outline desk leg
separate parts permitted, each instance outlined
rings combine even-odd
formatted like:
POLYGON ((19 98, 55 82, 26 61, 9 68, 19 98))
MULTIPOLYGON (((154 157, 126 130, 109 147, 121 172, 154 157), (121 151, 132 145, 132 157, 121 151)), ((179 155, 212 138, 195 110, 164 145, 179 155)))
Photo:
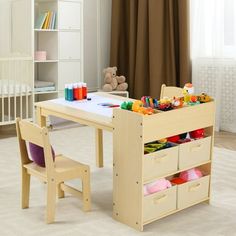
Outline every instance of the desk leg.
POLYGON ((42 116, 41 112, 41 108, 40 107, 36 107, 36 120, 37 124, 41 127, 46 127, 46 117, 44 116, 42 116))
POLYGON ((103 133, 102 129, 97 129, 96 127, 95 131, 96 141, 96 163, 97 167, 103 167, 103 133))

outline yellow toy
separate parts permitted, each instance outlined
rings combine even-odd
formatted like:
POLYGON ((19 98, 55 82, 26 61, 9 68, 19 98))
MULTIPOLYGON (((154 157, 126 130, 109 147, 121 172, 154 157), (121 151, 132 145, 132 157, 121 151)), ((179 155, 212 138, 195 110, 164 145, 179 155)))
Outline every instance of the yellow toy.
POLYGON ((209 102, 211 99, 211 97, 205 93, 202 93, 202 94, 198 96, 198 101, 201 103, 209 102))
POLYGON ((186 83, 183 89, 184 101, 185 103, 189 103, 190 101, 191 95, 195 94, 194 93, 194 88, 192 84, 191 83, 187 83, 187 85, 186 83))
POLYGON ((141 107, 143 107, 143 105, 142 101, 138 100, 139 101, 135 101, 132 106, 132 111, 137 112, 139 112, 141 107))
POLYGON ((143 102, 139 100, 137 101, 135 101, 132 106, 132 111, 140 113, 146 115, 150 115, 154 113, 154 110, 153 109, 149 107, 147 108, 143 107, 143 102))

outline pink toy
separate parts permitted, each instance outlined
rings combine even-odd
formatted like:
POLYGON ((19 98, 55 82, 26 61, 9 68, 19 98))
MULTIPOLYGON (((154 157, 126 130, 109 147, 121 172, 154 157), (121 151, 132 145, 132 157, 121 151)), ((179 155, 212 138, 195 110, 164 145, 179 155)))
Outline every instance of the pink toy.
POLYGON ((172 186, 169 180, 167 180, 164 178, 157 180, 154 182, 144 185, 144 195, 146 195, 161 191, 171 187, 172 186))
POLYGON ((190 169, 186 171, 181 172, 179 177, 185 181, 187 181, 185 182, 189 181, 201 178, 203 176, 202 173, 199 169, 195 168, 191 169, 190 169))
POLYGON ((148 191, 147 190, 147 185, 145 185, 143 186, 144 196, 149 195, 148 191))

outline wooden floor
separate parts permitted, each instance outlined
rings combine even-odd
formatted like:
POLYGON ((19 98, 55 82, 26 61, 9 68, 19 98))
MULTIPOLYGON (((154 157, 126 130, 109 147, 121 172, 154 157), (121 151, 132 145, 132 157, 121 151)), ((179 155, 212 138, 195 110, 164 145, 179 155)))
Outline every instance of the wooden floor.
MULTIPOLYGON (((233 150, 236 150, 236 133, 232 133, 223 131, 219 132, 215 132, 215 146, 222 148, 233 150)), ((2 139, 16 136, 15 125, 10 125, 6 126, 0 126, 0 139, 2 139)))
POLYGON ((219 132, 215 132, 215 146, 222 148, 233 150, 236 150, 236 133, 232 133, 223 131, 219 132))

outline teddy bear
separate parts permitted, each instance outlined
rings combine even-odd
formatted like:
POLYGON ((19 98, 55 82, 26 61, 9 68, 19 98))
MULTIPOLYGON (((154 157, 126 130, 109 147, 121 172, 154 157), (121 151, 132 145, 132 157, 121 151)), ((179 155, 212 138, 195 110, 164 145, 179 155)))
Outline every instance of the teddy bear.
POLYGON ((126 91, 128 88, 128 84, 124 81, 126 81, 126 78, 123 76, 116 76, 116 77, 118 84, 116 90, 121 91, 126 91))
POLYGON ((110 92, 114 90, 123 91, 127 90, 128 86, 128 84, 124 81, 126 80, 124 76, 118 76, 116 75, 117 67, 108 67, 103 70, 104 76, 104 80, 103 91, 108 92, 110 92))

